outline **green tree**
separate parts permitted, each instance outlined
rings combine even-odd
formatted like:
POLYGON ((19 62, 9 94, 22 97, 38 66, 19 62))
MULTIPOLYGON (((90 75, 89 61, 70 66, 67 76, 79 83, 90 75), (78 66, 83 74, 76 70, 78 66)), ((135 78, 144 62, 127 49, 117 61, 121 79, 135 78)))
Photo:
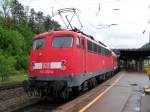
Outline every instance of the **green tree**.
POLYGON ((31 8, 30 13, 28 16, 29 7, 25 7, 17 0, 1 0, 0 3, 0 66, 0 75, 2 78, 2 80, 4 80, 8 79, 10 73, 10 75, 11 75, 18 72, 26 70, 29 60, 29 52, 31 47, 32 41, 32 37, 36 34, 50 30, 55 28, 59 28, 60 26, 58 22, 53 20, 52 20, 50 16, 45 16, 43 12, 39 11, 40 12, 35 12, 33 8, 32 10, 31 8))
POLYGON ((27 67, 29 63, 29 55, 18 55, 15 57, 16 61, 16 65, 15 66, 16 70, 27 70, 27 67))
POLYGON ((35 26, 36 22, 35 24, 35 19, 36 13, 33 8, 30 10, 29 23, 29 25, 32 31, 32 32, 36 32, 36 31, 35 28, 36 30, 35 26))
POLYGON ((14 19, 14 21, 15 23, 20 25, 26 23, 27 19, 26 14, 26 10, 25 12, 24 7, 20 2, 19 4, 18 0, 13 0, 10 7, 11 7, 11 14, 14 19))
POLYGON ((45 17, 44 26, 46 30, 46 31, 56 28, 60 28, 60 27, 59 23, 51 19, 52 18, 48 15, 45 17))
POLYGON ((10 5, 12 2, 12 0, 2 0, 0 3, 1 9, 0 14, 1 12, 0 17, 1 15, 0 20, 0 25, 8 29, 10 29, 14 28, 14 25, 12 20, 10 16, 11 16, 11 14, 10 9, 11 11, 10 5))
POLYGON ((24 48, 25 52, 25 53, 29 54, 29 53, 31 46, 32 42, 32 38, 35 34, 32 32, 30 27, 26 24, 27 25, 22 25, 17 27, 18 32, 21 34, 23 39, 24 39, 25 45, 25 50, 24 48))
POLYGON ((45 19, 43 12, 39 11, 40 12, 37 12, 35 17, 36 27, 36 32, 37 34, 43 32, 45 32, 45 28, 43 24, 44 22, 44 17, 45 19))
POLYGON ((10 16, 10 8, 11 0, 1 0, 0 4, 2 9, 1 14, 6 18, 10 16))
POLYGON ((15 56, 13 55, 19 54, 23 54, 24 50, 26 45, 24 40, 21 34, 17 31, 12 31, 11 29, 11 31, 3 29, 4 28, 0 28, 0 49, 1 49, 6 52, 10 55, 15 56))
POLYGON ((0 76, 2 81, 8 80, 10 75, 16 72, 15 67, 16 62, 14 58, 13 57, 9 57, 6 55, 2 55, 4 54, 0 53, 0 66, 1 64, 0 69, 0 76))

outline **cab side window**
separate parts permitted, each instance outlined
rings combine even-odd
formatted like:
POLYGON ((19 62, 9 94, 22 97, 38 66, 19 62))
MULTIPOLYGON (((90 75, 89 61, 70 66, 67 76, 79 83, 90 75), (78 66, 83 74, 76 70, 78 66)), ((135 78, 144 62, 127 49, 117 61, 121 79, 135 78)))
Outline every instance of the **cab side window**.
POLYGON ((76 43, 77 48, 81 48, 80 43, 80 38, 78 37, 77 36, 76 43))

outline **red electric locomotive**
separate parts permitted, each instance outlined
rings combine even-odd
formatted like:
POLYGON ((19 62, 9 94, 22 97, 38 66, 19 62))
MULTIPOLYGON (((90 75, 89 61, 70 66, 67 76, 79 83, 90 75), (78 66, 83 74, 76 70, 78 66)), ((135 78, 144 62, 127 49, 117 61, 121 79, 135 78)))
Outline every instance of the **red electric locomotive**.
POLYGON ((103 43, 100 42, 93 39, 93 37, 87 35, 79 31, 71 30, 61 30, 57 31, 53 31, 41 34, 35 37, 31 51, 30 57, 29 72, 29 80, 24 82, 24 86, 26 91, 33 92, 35 92, 43 96, 47 95, 52 96, 59 97, 68 98, 70 93, 78 93, 78 92, 92 87, 96 85, 97 80, 98 80, 107 76, 108 75, 112 75, 113 73, 117 68, 117 58, 114 52, 106 47, 103 43))

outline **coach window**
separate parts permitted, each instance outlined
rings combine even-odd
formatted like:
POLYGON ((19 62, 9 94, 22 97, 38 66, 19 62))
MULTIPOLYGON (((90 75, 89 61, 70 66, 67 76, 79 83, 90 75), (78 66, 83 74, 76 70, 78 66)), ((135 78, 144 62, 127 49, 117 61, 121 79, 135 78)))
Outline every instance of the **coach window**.
POLYGON ((104 56, 105 54, 105 50, 102 46, 101 51, 101 52, 104 56))
POLYGON ((84 49, 84 39, 81 39, 81 48, 84 49))
POLYGON ((98 46, 98 53, 101 54, 101 46, 98 46))
POLYGON ((110 56, 110 52, 111 51, 107 50, 107 56, 110 56))
POLYGON ((108 56, 108 50, 106 48, 106 56, 108 56))
POLYGON ((94 43, 92 41, 92 52, 94 52, 94 43))
POLYGON ((76 43, 77 48, 78 48, 82 47, 80 45, 80 38, 78 37, 77 36, 76 43))
POLYGON ((111 56, 111 51, 109 51, 109 56, 111 56))
POLYGON ((94 43, 94 52, 97 53, 97 44, 94 43))
POLYGON ((109 52, 106 48, 106 56, 109 56, 109 52))
POLYGON ((104 48, 104 51, 106 57, 107 55, 107 49, 104 48))
POLYGON ((92 42, 88 40, 87 42, 88 50, 88 51, 92 51, 92 42))

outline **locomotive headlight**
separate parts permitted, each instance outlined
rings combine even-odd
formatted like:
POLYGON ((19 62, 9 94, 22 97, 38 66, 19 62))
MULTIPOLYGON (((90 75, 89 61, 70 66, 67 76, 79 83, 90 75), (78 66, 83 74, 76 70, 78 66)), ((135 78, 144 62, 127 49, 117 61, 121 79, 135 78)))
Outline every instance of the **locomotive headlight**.
POLYGON ((33 62, 32 65, 31 65, 34 70, 34 68, 35 64, 33 62))
POLYGON ((63 60, 61 61, 62 65, 66 64, 68 62, 65 60, 63 60))
POLYGON ((31 65, 32 69, 36 68, 35 67, 35 62, 32 62, 31 65))
POLYGON ((62 70, 66 70, 66 66, 62 66, 61 69, 62 70))
POLYGON ((66 65, 65 67, 66 61, 67 60, 62 60, 61 63, 61 70, 66 70, 66 65))

